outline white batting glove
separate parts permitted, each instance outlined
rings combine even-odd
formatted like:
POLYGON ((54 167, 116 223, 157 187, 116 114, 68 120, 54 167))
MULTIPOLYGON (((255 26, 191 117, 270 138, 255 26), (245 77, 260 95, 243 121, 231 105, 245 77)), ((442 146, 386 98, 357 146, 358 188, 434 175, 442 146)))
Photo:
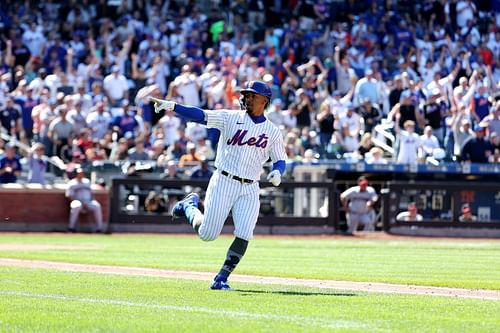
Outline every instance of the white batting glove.
POLYGON ((152 97, 150 97, 150 100, 154 102, 154 106, 155 110, 156 113, 160 113, 162 110, 173 111, 175 107, 176 102, 164 100, 152 97))
POLYGON ((281 181, 281 173, 277 170, 273 170, 268 174, 267 179, 269 181, 276 187, 280 185, 281 181))

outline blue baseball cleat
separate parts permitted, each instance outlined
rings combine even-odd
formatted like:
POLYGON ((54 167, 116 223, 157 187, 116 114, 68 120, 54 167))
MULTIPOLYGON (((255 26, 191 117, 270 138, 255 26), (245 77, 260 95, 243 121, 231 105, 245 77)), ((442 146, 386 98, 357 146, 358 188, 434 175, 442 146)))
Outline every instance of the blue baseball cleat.
POLYGON ((210 289, 215 290, 225 290, 229 291, 232 290, 228 283, 227 282, 227 278, 223 278, 218 276, 216 276, 210 288, 210 289))
POLYGON ((199 199, 199 195, 195 193, 190 193, 183 199, 176 203, 172 211, 172 220, 174 220, 181 217, 186 217, 185 212, 185 205, 191 205, 197 207, 198 207, 199 199))

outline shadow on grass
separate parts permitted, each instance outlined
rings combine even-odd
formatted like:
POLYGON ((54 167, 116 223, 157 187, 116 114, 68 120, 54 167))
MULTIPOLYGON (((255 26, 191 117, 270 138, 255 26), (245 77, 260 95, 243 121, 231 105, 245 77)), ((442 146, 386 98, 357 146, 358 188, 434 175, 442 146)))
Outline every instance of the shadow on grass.
POLYGON ((351 292, 327 292, 323 293, 319 292, 295 291, 271 290, 258 290, 238 289, 234 289, 234 291, 238 292, 244 295, 249 294, 275 294, 289 296, 346 296, 359 296, 358 294, 351 292))

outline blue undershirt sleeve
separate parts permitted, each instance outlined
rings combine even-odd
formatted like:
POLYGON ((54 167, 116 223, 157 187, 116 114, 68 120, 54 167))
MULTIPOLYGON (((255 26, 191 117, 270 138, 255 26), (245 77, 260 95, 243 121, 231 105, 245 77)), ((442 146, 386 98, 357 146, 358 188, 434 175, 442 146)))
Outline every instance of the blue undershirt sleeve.
POLYGON ((274 163, 273 164, 272 170, 278 170, 282 176, 284 174, 286 167, 286 162, 283 160, 279 160, 274 163))
POLYGON ((176 103, 174 111, 176 113, 187 120, 203 124, 207 123, 205 119, 205 112, 201 109, 197 107, 192 106, 188 106, 176 103))

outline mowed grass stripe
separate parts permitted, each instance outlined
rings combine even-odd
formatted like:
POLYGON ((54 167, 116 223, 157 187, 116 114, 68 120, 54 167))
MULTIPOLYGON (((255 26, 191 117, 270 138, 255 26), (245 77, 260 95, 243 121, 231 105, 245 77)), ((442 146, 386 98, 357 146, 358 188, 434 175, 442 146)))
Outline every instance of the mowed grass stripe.
POLYGON ((224 318, 228 317, 247 320, 272 320, 280 322, 285 321, 298 326, 325 328, 368 328, 368 325, 356 321, 340 320, 330 320, 326 318, 294 315, 280 315, 265 313, 255 313, 222 309, 214 309, 196 306, 185 306, 154 304, 140 303, 114 299, 98 298, 87 298, 53 294, 42 294, 13 291, 0 291, 0 295, 5 296, 21 297, 45 299, 51 299, 63 301, 68 301, 86 303, 95 303, 107 305, 113 305, 175 311, 184 312, 208 314, 224 318))
MULTIPOLYGON (((241 274, 295 278, 404 284, 475 289, 485 289, 500 290, 500 240, 423 239, 398 239, 380 240, 359 238, 317 237, 266 237, 256 236, 236 272, 241 274)), ((124 266, 211 272, 218 272, 233 237, 224 235, 214 242, 202 242, 194 235, 115 235, 110 236, 49 234, 0 234, 0 253, 0 257, 10 258, 44 260, 87 264, 124 266)))
POLYGON ((251 332, 273 333, 280 332, 296 333, 353 332, 476 332, 496 332, 500 326, 500 302, 496 301, 458 298, 352 292, 339 292, 325 289, 301 287, 234 283, 235 292, 219 292, 208 289, 210 283, 191 280, 151 277, 72 272, 52 270, 20 268, 3 266, 0 270, 0 291, 39 295, 53 295, 81 299, 104 300, 153 305, 149 307, 67 300, 8 295, 0 297, 0 332, 11 332, 164 332, 244 333, 251 332), (221 316, 206 312, 171 310, 159 307, 164 305, 188 308, 202 308, 220 312, 257 314, 257 316, 221 316), (311 325, 310 320, 320 320, 320 325, 311 325), (272 315, 267 321, 261 314, 272 315), (300 319, 292 322, 285 317, 300 319), (311 318, 303 322, 301 318, 311 318))
MULTIPOLYGON (((490 300, 500 300, 500 291, 490 290, 479 290, 425 286, 405 285, 378 283, 373 282, 369 283, 363 282, 342 281, 303 279, 294 279, 274 277, 266 277, 236 274, 232 274, 231 280, 237 282, 294 286, 330 289, 386 293, 412 294, 421 295, 454 297, 471 298, 490 300)), ((167 270, 137 267, 131 267, 109 266, 82 264, 55 262, 35 260, 25 260, 0 258, 0 266, 12 266, 26 268, 33 268, 50 269, 66 271, 140 276, 160 277, 167 278, 199 280, 212 280, 213 273, 202 272, 167 270)))

